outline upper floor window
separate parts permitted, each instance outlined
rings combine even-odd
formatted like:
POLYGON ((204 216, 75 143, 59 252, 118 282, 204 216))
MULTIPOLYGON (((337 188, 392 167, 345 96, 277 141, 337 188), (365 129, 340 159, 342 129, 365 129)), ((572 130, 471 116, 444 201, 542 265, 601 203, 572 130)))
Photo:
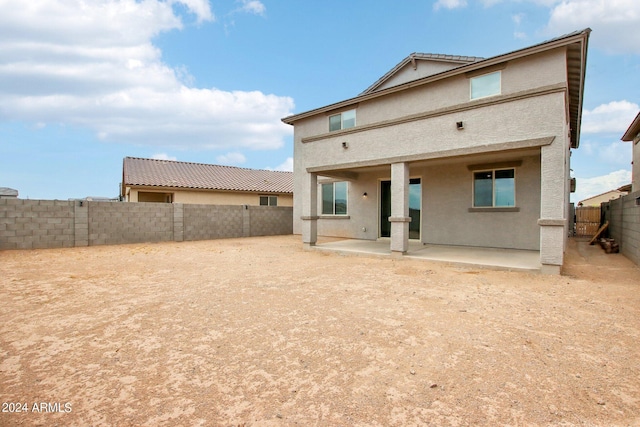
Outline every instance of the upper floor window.
POLYGON ((260 196, 260 205, 263 206, 277 206, 277 202, 278 198, 277 196, 260 196))
POLYGON ((322 215, 347 215, 347 182, 333 182, 335 183, 322 184, 322 215))
POLYGON ((356 123, 356 110, 354 109, 352 110, 345 111, 339 114, 333 115, 329 117, 329 130, 333 131, 355 127, 356 123))
POLYGON ((515 169, 511 168, 509 169, 503 169, 482 171, 474 172, 474 183, 473 187, 474 199, 474 207, 515 207, 515 169))
POLYGON ((501 94, 501 71, 497 71, 492 73, 481 75, 470 79, 470 91, 472 100, 501 94))

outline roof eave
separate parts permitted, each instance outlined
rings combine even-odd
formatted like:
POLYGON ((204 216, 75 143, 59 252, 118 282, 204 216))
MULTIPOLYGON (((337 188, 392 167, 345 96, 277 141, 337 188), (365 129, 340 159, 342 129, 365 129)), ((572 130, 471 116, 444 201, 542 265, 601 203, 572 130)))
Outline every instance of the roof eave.
POLYGON ((624 134, 621 139, 623 141, 634 141, 640 134, 640 111, 624 134))
POLYGON ((586 74, 586 66, 588 47, 588 41, 591 29, 587 28, 578 34, 580 38, 575 41, 580 42, 580 75, 577 89, 574 83, 569 76, 570 122, 571 126, 570 132, 571 136, 571 148, 577 149, 579 147, 581 130, 581 124, 583 104, 585 80, 586 74), (571 106, 571 102, 577 95, 577 98, 571 106))
POLYGON ((215 187, 201 187, 181 185, 143 184, 129 183, 125 186, 138 189, 142 188, 144 189, 165 190, 182 191, 186 190, 203 191, 230 192, 234 193, 267 194, 280 195, 293 194, 293 190, 286 190, 246 189, 221 188, 215 187))
POLYGON ((356 103, 380 97, 454 76, 505 62, 579 42, 584 42, 582 63, 583 67, 580 85, 580 100, 579 117, 581 117, 582 92, 584 87, 584 81, 586 57, 586 44, 591 28, 587 29, 521 49, 475 62, 436 74, 388 88, 358 96, 339 102, 305 112, 289 116, 281 119, 284 123, 292 125, 297 121, 333 110, 346 107, 356 103))

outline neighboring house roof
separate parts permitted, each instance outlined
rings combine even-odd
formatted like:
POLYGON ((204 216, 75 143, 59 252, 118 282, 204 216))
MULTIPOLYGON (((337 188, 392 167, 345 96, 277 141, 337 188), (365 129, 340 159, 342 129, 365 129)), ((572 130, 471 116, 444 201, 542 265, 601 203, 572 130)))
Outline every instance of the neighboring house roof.
POLYGON ((625 184, 617 189, 617 191, 623 192, 630 193, 632 189, 632 184, 625 184))
POLYGON ((640 112, 639 112, 621 139, 624 141, 632 141, 637 142, 640 138, 640 112))
POLYGON ((611 200, 617 199, 627 194, 627 191, 615 190, 610 190, 601 194, 584 199, 579 201, 578 205, 590 206, 591 205, 599 205, 604 202, 611 200))
MULTIPOLYGON (((486 58, 441 54, 419 53, 413 53, 404 59, 367 89, 359 95, 364 95, 376 91, 407 65, 412 64, 414 70, 418 69, 418 61, 425 61, 443 63, 447 64, 447 69, 451 69, 474 62, 477 62, 486 58)), ((426 75, 421 75, 418 77, 426 77, 437 73, 431 73, 426 75)))
POLYGON ((293 193, 293 172, 260 170, 209 164, 127 157, 123 160, 123 186, 144 186, 233 191, 269 193, 293 193))
POLYGON ((0 197, 18 197, 18 190, 6 187, 0 187, 0 197))
MULTIPOLYGON (((379 90, 374 89, 380 86, 375 84, 359 96, 312 110, 283 118, 282 122, 293 125, 296 121, 334 110, 348 107, 363 101, 383 96, 417 86, 488 67, 560 47, 567 46, 567 63, 570 127, 572 148, 579 147, 580 128, 581 122, 588 39, 591 29, 587 29, 571 33, 525 48, 485 59, 470 62, 452 69, 379 90)), ((382 78, 387 81, 393 74, 394 70, 398 71, 401 67, 397 66, 382 78)), ((468 59, 474 57, 459 57, 468 59)))

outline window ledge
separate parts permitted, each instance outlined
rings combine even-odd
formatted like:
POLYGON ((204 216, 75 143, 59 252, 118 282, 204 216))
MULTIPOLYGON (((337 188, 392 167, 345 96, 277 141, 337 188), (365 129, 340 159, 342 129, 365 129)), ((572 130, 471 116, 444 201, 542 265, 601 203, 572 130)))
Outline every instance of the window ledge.
POLYGON ((345 219, 350 219, 350 216, 348 215, 322 215, 318 218, 321 219, 327 219, 332 220, 336 219, 340 220, 345 219))
POLYGON ((520 208, 518 207, 473 207, 468 209, 468 212, 520 212, 520 208))

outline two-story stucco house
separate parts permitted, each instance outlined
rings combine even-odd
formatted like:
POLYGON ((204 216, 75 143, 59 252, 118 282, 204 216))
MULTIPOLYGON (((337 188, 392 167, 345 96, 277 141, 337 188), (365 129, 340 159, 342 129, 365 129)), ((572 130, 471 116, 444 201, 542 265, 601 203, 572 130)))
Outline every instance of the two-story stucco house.
POLYGON ((539 251, 541 272, 560 273, 568 234, 570 179, 570 150, 579 144, 588 39, 591 29, 586 29, 526 48, 487 59, 446 55, 412 54, 358 96, 330 105, 284 118, 283 122, 294 126, 294 233, 301 234, 304 245, 314 246, 318 235, 374 240, 388 238, 391 254, 406 254, 410 238, 428 244, 521 249, 539 251))

